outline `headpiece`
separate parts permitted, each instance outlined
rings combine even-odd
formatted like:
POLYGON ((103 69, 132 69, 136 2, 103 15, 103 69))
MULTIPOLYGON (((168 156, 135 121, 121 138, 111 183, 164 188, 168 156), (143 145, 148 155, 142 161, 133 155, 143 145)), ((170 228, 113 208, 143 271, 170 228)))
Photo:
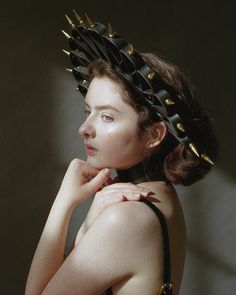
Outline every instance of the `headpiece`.
POLYGON ((137 103, 149 108, 153 117, 164 122, 167 126, 168 130, 176 139, 180 143, 186 147, 195 155, 212 165, 214 164, 208 155, 204 153, 199 153, 195 144, 191 139, 191 135, 187 133, 183 121, 178 112, 178 109, 181 108, 174 89, 162 79, 160 75, 152 70, 145 62, 141 55, 137 51, 132 44, 128 43, 123 37, 113 30, 111 24, 106 25, 92 21, 85 13, 85 18, 82 18, 79 13, 73 10, 77 21, 76 25, 67 15, 66 17, 72 29, 70 35, 64 31, 62 31, 69 41, 70 51, 63 50, 63 52, 70 56, 71 61, 74 66, 74 69, 66 69, 72 72, 78 83, 78 90, 85 96, 89 86, 89 78, 88 67, 91 61, 101 59, 110 64, 132 87, 135 90, 137 103))

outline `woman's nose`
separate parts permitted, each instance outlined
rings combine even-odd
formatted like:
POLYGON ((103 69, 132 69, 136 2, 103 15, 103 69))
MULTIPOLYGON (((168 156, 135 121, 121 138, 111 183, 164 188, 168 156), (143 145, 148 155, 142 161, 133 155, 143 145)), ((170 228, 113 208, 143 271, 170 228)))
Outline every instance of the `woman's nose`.
POLYGON ((95 137, 95 130, 92 125, 90 121, 86 120, 80 127, 79 129, 79 133, 82 138, 86 138, 93 137, 91 138, 95 137))

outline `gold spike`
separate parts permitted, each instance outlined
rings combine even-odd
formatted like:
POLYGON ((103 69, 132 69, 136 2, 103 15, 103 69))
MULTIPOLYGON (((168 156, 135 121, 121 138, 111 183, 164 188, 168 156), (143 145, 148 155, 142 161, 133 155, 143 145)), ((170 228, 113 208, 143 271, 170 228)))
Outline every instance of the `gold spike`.
POLYGON ((70 35, 63 30, 61 30, 62 32, 66 37, 66 38, 70 39, 72 37, 70 35))
POLYGON ((129 44, 129 48, 128 51, 129 55, 131 55, 135 52, 134 47, 132 44, 129 44))
POLYGON ((170 105, 174 105, 175 103, 172 99, 168 98, 169 99, 165 99, 165 104, 169 106, 170 105))
POLYGON ((199 157, 199 154, 196 147, 193 143, 189 143, 189 147, 192 152, 198 157, 199 157))
POLYGON ((214 163, 207 154, 203 153, 205 154, 201 154, 201 158, 204 159, 204 160, 212 165, 214 165, 214 163))
POLYGON ((70 56, 70 52, 63 49, 62 52, 64 52, 66 55, 70 56))
POLYGON ((72 28, 75 28, 75 25, 71 19, 66 15, 65 16, 69 24, 72 28))
POLYGON ((176 128, 183 132, 185 132, 185 131, 184 127, 182 123, 177 123, 176 127, 178 127, 176 128))
POLYGON ((115 36, 115 32, 113 30, 111 23, 108 23, 108 34, 110 38, 113 38, 115 36))
POLYGON ((148 79, 151 80, 154 78, 155 74, 155 72, 150 73, 148 75, 148 79))
POLYGON ((73 69, 67 68, 64 69, 69 72, 73 72, 73 69))
POLYGON ((84 21, 78 12, 74 9, 73 8, 73 12, 76 18, 81 25, 84 21))
POLYGON ((85 12, 85 15, 87 22, 90 27, 94 27, 95 24, 94 23, 88 16, 85 12))

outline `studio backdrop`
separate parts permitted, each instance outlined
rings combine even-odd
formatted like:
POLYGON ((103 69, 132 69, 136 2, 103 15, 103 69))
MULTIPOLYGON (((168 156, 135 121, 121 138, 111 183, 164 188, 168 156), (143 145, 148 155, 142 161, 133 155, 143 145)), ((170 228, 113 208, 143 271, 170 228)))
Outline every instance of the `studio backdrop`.
MULTIPOLYGON (((69 45, 61 33, 62 28, 70 30, 64 14, 71 14, 73 7, 82 13, 86 12, 95 20, 105 23, 112 22, 114 28, 131 41, 140 52, 152 51, 158 52, 180 67, 195 85, 196 98, 205 106, 211 109, 215 119, 214 124, 216 133, 220 143, 220 158, 210 174, 203 180, 189 188, 177 187, 184 210, 188 233, 188 250, 183 280, 180 295, 231 295, 236 289, 236 243, 235 232, 236 184, 235 161, 236 157, 235 132, 235 43, 233 36, 235 32, 235 1, 163 1, 159 0, 135 1, 91 1, 34 1, 25 0, 1 3, 1 45, 0 49, 1 57, 0 151, 1 239, 1 260, 0 293, 7 295, 24 294, 26 280, 32 258, 51 206, 70 161, 75 157, 86 159, 78 129, 84 119, 83 108, 83 98, 75 90, 76 84, 71 74, 63 69, 70 66, 68 58, 61 51, 69 45)), ((86 214, 90 201, 87 201, 80 210, 76 210, 71 221, 67 247, 86 214)))

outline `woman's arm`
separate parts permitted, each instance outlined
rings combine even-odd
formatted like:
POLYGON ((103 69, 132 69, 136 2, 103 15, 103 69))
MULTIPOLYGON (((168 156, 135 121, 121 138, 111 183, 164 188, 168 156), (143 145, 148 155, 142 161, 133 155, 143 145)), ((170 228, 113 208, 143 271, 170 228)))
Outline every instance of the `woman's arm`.
POLYGON ((72 161, 66 173, 61 186, 50 212, 45 226, 34 256, 28 277, 26 288, 26 295, 36 295, 41 293, 52 277, 57 271, 63 262, 64 251, 65 243, 69 221, 73 210, 77 204, 81 203, 99 189, 99 188, 109 176, 110 174, 108 169, 100 171, 92 167, 85 162, 78 159, 72 161), (91 181, 90 176, 95 176, 91 181))
POLYGON ((30 270, 28 277, 26 288, 26 295, 36 295, 41 293, 46 285, 50 279, 56 272, 63 262, 64 251, 65 243, 69 221, 73 208, 70 204, 63 204, 60 194, 58 194, 52 207, 42 234, 35 253, 30 270))
MULTIPOLYGON (((41 295, 47 284, 51 285, 51 280, 61 267, 68 264, 64 263, 64 247, 70 218, 73 210, 76 205, 81 203, 99 189, 106 181, 109 177, 108 169, 99 171, 83 161, 79 160, 73 160, 70 165, 63 180, 61 187, 55 200, 50 212, 44 229, 34 256, 27 282, 25 295, 41 295), (91 181, 90 176, 95 176, 91 181)), ((101 191, 97 193, 85 223, 81 226, 76 239, 76 245, 84 237, 86 233, 105 209, 112 204, 126 200, 138 200, 142 195, 147 195, 150 190, 131 184, 116 183, 106 187, 101 191), (127 198, 122 197, 123 192, 127 198)))

